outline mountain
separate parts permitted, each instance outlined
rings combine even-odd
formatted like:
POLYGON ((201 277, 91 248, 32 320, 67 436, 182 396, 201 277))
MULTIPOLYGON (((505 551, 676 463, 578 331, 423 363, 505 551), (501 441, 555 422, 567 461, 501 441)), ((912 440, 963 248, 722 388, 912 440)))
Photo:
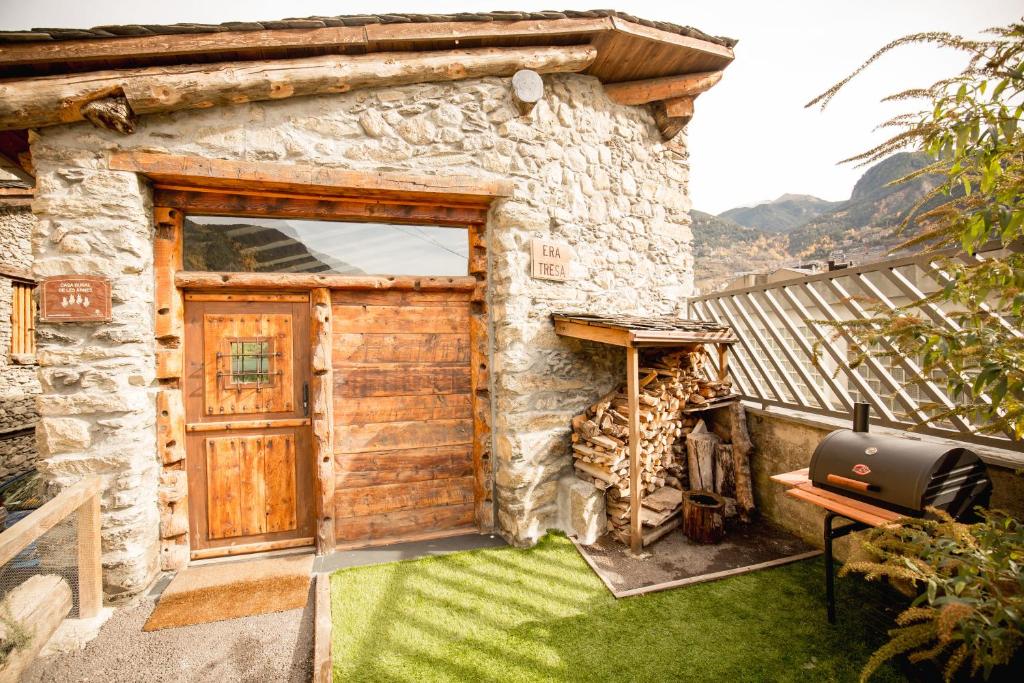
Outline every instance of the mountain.
POLYGON ((703 290, 710 284, 717 284, 728 279, 735 273, 772 269, 779 263, 790 259, 785 236, 764 232, 758 229, 739 224, 729 219, 692 209, 691 215, 695 264, 698 280, 703 290))
POLYGON ((836 257, 860 262, 880 258, 909 238, 911 234, 897 234, 897 228, 915 204, 941 181, 935 176, 923 176, 906 183, 890 186, 890 182, 922 168, 930 162, 923 153, 897 153, 868 168, 854 186, 849 199, 841 202, 830 202, 806 195, 787 194, 774 201, 751 207, 739 207, 714 216, 697 211, 692 211, 697 285, 703 291, 715 290, 734 273, 767 271, 784 266, 836 257))
POLYGON ((764 232, 785 233, 826 212, 835 207, 839 202, 830 202, 810 195, 784 194, 776 200, 762 203, 752 207, 738 207, 721 213, 718 217, 730 219, 741 225, 758 229, 764 232))
POLYGON ((897 234, 896 230, 914 205, 941 181, 934 176, 924 176, 909 182, 888 186, 892 182, 929 164, 927 156, 921 153, 899 153, 883 160, 868 169, 855 184, 849 200, 841 203, 832 210, 810 220, 789 233, 788 251, 800 260, 826 259, 832 252, 841 252, 845 258, 862 261, 868 258, 881 256, 906 240, 910 236, 897 234))

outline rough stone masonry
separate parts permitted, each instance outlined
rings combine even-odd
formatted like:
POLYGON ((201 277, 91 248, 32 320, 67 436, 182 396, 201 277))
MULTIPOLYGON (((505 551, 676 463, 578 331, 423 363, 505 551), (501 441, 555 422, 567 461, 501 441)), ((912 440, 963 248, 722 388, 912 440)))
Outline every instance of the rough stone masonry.
MULTIPOLYGON (((35 464, 37 453, 34 435, 29 431, 36 423, 35 395, 40 391, 34 361, 30 358, 15 358, 11 352, 13 284, 10 279, 0 277, 0 482, 31 470, 35 464)), ((0 263, 12 269, 30 273, 32 260, 31 239, 35 219, 28 207, 0 207, 0 263)))
POLYGON ((529 545, 560 519, 556 501, 559 476, 570 471, 569 418, 621 379, 622 354, 600 346, 564 340, 553 333, 551 310, 660 314, 677 313, 692 288, 687 161, 681 135, 666 146, 647 109, 612 104, 595 78, 574 74, 545 77, 545 96, 528 117, 520 117, 509 96, 509 79, 489 78, 439 84, 423 84, 226 107, 143 118, 135 135, 122 136, 82 124, 43 129, 30 141, 39 181, 33 208, 39 219, 33 240, 36 277, 69 272, 107 275, 113 282, 113 321, 97 325, 39 325, 41 467, 54 482, 65 483, 92 472, 102 474, 108 487, 103 499, 103 551, 109 593, 141 591, 157 571, 158 525, 156 499, 158 470, 154 444, 154 382, 152 223, 151 195, 144 178, 107 169, 106 156, 110 151, 136 149, 225 159, 315 164, 359 170, 507 177, 515 182, 514 195, 493 205, 488 221, 489 287, 493 352, 491 367, 495 465, 494 478, 500 532, 518 545, 529 545), (530 278, 530 242, 534 237, 570 244, 577 256, 565 283, 530 278))

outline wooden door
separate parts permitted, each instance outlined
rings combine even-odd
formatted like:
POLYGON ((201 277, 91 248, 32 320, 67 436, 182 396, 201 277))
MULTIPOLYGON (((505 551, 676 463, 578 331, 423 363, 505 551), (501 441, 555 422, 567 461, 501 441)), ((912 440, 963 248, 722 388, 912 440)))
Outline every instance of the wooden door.
POLYGON ((473 425, 470 386, 470 292, 454 290, 423 292, 399 291, 373 292, 337 291, 332 294, 336 488, 335 493, 335 535, 339 548, 449 535, 474 529, 473 425))
POLYGON ((186 294, 185 381, 186 439, 192 557, 205 557, 313 544, 313 482, 308 411, 309 335, 309 302, 306 294, 186 294))

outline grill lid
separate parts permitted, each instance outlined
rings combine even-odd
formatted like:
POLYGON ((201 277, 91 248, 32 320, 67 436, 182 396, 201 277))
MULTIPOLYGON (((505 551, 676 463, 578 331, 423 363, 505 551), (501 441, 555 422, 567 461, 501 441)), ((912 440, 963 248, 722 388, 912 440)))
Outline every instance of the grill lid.
POLYGON ((948 508, 955 516, 961 512, 960 508, 974 503, 990 486, 985 466, 975 453, 965 448, 843 429, 834 431, 820 442, 811 459, 809 474, 813 485, 912 514, 922 512, 926 505, 948 508))

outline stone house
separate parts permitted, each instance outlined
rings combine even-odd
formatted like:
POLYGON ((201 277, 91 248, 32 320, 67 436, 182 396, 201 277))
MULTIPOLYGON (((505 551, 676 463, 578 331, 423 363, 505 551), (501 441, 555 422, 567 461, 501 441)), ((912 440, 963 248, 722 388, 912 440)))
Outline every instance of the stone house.
POLYGON ((37 340, 40 471, 57 487, 93 474, 103 477, 103 558, 108 596, 141 592, 161 568, 175 569, 194 559, 303 546, 319 551, 482 530, 526 546, 560 522, 557 480, 572 468, 567 439, 570 417, 618 381, 623 360, 610 350, 555 335, 552 310, 680 315, 693 286, 685 124, 700 93, 716 84, 733 58, 734 41, 609 11, 312 18, 265 23, 105 27, 88 31, 42 30, 0 34, 0 129, 35 175, 31 230, 33 276, 40 281, 37 340))

